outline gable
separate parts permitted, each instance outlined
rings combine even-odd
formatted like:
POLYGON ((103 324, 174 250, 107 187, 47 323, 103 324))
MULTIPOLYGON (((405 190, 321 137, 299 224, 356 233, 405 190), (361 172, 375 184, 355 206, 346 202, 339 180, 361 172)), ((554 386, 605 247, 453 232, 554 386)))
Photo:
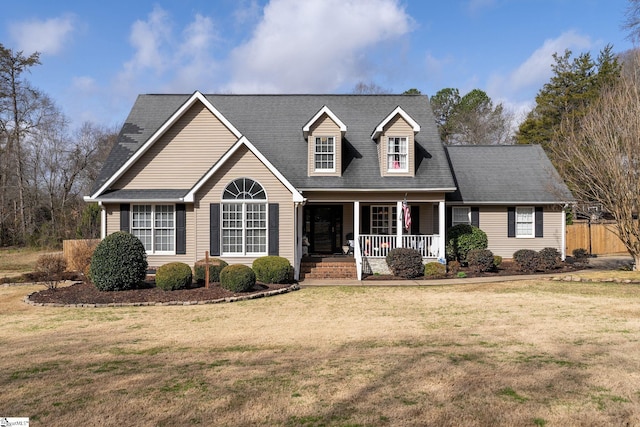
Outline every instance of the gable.
POLYGON ((317 175, 322 176, 340 176, 342 168, 342 134, 340 125, 335 122, 328 114, 324 113, 309 127, 307 140, 308 148, 307 164, 308 168, 308 174, 311 176, 317 175), (315 163, 316 137, 329 137, 334 138, 334 171, 330 172, 326 171, 322 172, 316 170, 315 163))
POLYGON ((191 107, 136 161, 112 187, 119 189, 189 188, 233 145, 237 139, 233 133, 208 109, 203 104, 198 102, 191 107))

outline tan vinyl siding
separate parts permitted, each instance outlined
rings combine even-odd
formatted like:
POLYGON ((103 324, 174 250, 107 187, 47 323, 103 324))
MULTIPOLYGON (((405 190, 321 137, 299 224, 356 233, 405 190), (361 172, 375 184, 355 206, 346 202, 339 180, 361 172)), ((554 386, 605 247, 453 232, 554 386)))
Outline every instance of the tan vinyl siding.
POLYGON ((196 103, 161 137, 150 147, 112 187, 116 189, 187 189, 192 187, 231 146, 235 143, 237 139, 230 130, 205 107, 200 103, 196 103))
MULTIPOLYGON (((186 204, 186 253, 181 255, 159 255, 147 254, 147 259, 149 267, 158 267, 164 264, 177 261, 186 263, 192 266, 197 259, 195 249, 196 226, 194 207, 192 204, 186 204)), ((120 231, 120 203, 116 204, 109 204, 105 205, 107 216, 107 235, 120 231)))
POLYGON ((384 176, 415 176, 415 148, 414 133, 412 128, 401 115, 397 115, 384 127, 384 132, 380 135, 378 144, 381 175, 384 176), (388 172, 387 167, 387 149, 388 137, 407 137, 408 151, 408 172, 388 172))
POLYGON ((342 164, 342 145, 340 127, 325 113, 311 126, 308 138, 308 176, 341 176, 342 164), (335 137, 335 172, 315 172, 315 138, 320 136, 331 137, 335 137))
MULTIPOLYGON (((209 219, 211 203, 221 203, 223 190, 229 183, 238 178, 246 177, 257 181, 266 191, 269 203, 279 203, 279 255, 288 259, 294 266, 294 233, 295 229, 294 222, 294 206, 291 193, 269 170, 256 156, 245 147, 240 147, 217 172, 214 176, 210 178, 196 194, 196 202, 197 252, 201 258, 210 247, 209 236, 210 228, 209 219)), ((239 263, 251 265, 255 257, 225 257, 223 254, 222 258, 229 263, 239 263)))
POLYGON ((120 204, 105 204, 106 216, 106 234, 108 235, 120 230, 120 204))
POLYGON ((543 238, 511 238, 507 237, 507 231, 508 223, 506 206, 497 206, 487 207, 483 206, 479 208, 479 216, 480 228, 487 234, 488 242, 488 248, 496 255, 506 258, 512 258, 514 252, 520 249, 531 249, 537 251, 546 247, 552 247, 562 251, 562 211, 551 207, 545 206, 543 216, 543 238))

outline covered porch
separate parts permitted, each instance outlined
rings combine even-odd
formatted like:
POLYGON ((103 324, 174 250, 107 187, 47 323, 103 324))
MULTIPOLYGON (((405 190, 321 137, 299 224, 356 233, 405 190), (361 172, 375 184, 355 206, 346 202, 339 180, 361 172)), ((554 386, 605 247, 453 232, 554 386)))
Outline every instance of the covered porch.
POLYGON ((363 274, 388 273, 385 258, 392 248, 410 248, 418 250, 425 262, 444 258, 444 246, 445 212, 444 194, 414 195, 406 199, 407 208, 403 208, 404 194, 395 194, 395 197, 388 195, 384 199, 368 197, 353 201, 331 200, 329 196, 319 197, 309 197, 304 205, 299 207, 297 229, 300 260, 303 256, 334 255, 353 256, 356 264, 357 278, 361 281, 363 274))

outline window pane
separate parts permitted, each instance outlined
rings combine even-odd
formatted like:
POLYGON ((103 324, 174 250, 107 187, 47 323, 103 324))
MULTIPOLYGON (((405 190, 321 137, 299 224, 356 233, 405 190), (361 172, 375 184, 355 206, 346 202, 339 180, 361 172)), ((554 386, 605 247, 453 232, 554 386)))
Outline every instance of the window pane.
POLYGON ((516 236, 533 236, 533 220, 534 212, 533 208, 516 208, 516 236))
POLYGON ((408 139, 405 137, 389 137, 387 147, 387 167, 389 171, 404 171, 408 170, 408 139))
POLYGON ((316 170, 333 170, 335 167, 335 141, 334 137, 316 137, 315 140, 314 166, 316 170))

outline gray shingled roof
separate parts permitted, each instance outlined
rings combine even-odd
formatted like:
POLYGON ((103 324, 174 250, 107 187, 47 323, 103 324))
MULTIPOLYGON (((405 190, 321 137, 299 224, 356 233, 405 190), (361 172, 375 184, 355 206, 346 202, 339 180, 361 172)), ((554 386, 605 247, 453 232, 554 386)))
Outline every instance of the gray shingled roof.
POLYGON ((574 198, 539 145, 514 145, 512 146, 447 146, 447 150, 458 188, 456 192, 447 194, 447 201, 459 201, 466 204, 513 203, 521 203, 542 204, 572 202, 574 198))
MULTIPOLYGON (((411 188, 428 190, 454 188, 455 186, 444 148, 440 142, 434 118, 426 96, 391 95, 206 95, 207 99, 298 189, 378 189, 411 188), (381 177, 379 167, 376 144, 370 137, 376 126, 392 112, 399 105, 421 126, 421 131, 415 137, 418 155, 416 160, 417 168, 415 178, 397 177, 381 177), (343 140, 346 150, 343 157, 343 177, 307 177, 307 144, 301 128, 325 105, 348 127, 343 140)), ((118 140, 106 162, 91 194, 98 190, 191 95, 139 95, 121 131, 118 140)))

